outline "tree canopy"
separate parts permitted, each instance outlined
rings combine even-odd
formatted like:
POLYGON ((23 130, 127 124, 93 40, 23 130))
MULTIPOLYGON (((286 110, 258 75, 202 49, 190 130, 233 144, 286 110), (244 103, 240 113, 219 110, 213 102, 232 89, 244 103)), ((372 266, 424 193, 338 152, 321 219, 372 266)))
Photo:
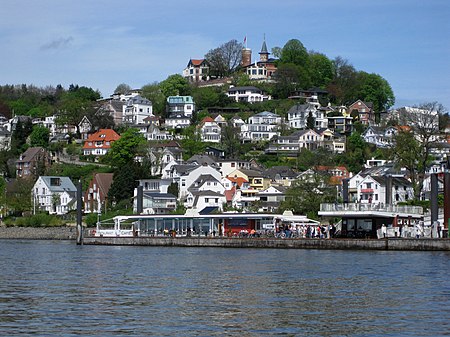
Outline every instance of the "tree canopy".
POLYGON ((210 76, 219 78, 228 76, 234 72, 239 66, 242 58, 242 54, 243 44, 238 42, 234 39, 227 42, 223 44, 217 48, 211 50, 205 55, 205 59, 208 63, 209 67, 210 76))

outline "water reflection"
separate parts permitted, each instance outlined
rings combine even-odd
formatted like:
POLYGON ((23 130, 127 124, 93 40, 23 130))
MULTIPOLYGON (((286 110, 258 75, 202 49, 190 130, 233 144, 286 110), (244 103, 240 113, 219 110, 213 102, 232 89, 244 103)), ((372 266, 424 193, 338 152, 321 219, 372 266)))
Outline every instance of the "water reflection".
POLYGON ((213 248, 115 247, 77 246, 70 242, 34 241, 0 241, 0 331, 4 335, 24 335, 29 334, 67 336, 83 335, 102 336, 146 336, 376 336, 380 335, 403 336, 444 336, 450 329, 448 322, 450 298, 450 283, 447 276, 450 265, 449 253, 413 252, 374 252, 352 251, 227 249, 213 248))

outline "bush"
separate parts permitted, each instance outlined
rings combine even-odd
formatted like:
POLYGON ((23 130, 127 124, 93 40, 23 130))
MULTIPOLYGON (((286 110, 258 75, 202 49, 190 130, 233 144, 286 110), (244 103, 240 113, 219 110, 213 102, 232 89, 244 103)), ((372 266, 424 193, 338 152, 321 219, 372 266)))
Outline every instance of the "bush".
POLYGON ((53 227, 62 226, 63 222, 60 218, 56 216, 44 213, 40 213, 28 217, 24 217, 10 218, 5 219, 5 225, 11 227, 11 226, 26 227, 53 227))

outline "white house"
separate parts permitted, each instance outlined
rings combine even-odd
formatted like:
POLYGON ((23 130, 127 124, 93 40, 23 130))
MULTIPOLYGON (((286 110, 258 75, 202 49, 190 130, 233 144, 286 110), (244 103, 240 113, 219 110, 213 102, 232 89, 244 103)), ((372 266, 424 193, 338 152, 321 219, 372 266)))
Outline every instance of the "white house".
POLYGON ((279 207, 281 202, 285 201, 285 193, 287 188, 283 186, 271 186, 266 189, 258 192, 259 200, 261 203, 260 207, 260 211, 265 212, 275 212, 279 207))
POLYGON ((219 166, 222 177, 227 177, 229 174, 237 169, 250 169, 252 168, 252 164, 248 161, 232 159, 226 159, 222 160, 216 161, 219 166))
POLYGON ((266 101, 267 100, 271 100, 271 96, 267 95, 260 89, 253 86, 245 86, 241 87, 231 87, 226 93, 229 98, 237 102, 246 102, 250 103, 266 101))
POLYGON ((76 194, 77 190, 75 186, 68 177, 50 176, 40 176, 34 185, 32 193, 33 199, 33 205, 34 211, 42 210, 50 213, 48 214, 65 214, 72 210, 76 210, 76 194))
POLYGON ((179 196, 182 200, 187 194, 188 189, 192 187, 192 186, 199 178, 201 176, 211 175, 220 185, 221 176, 219 171, 212 167, 208 165, 200 165, 202 166, 194 165, 174 165, 171 169, 171 177, 174 181, 178 182, 179 188, 179 196))
POLYGON ((173 114, 166 118, 165 121, 165 127, 168 129, 182 129, 188 127, 191 123, 191 122, 190 118, 181 113, 176 113, 178 114, 173 114))
MULTIPOLYGON (((387 181, 388 177, 384 176, 373 176, 369 175, 364 177, 357 187, 357 200, 362 203, 384 204, 386 201, 386 196, 388 183, 387 181)), ((411 182, 405 178, 401 177, 391 177, 391 192, 390 190, 392 204, 396 204, 399 202, 404 202, 413 199, 414 195, 414 191, 411 182)))
POLYGON ((178 114, 182 114, 185 116, 190 118, 195 110, 195 104, 192 96, 169 96, 167 99, 167 115, 178 114))
POLYGON ((193 208, 197 209, 200 213, 204 212, 208 212, 215 210, 219 211, 219 212, 223 210, 223 205, 226 204, 226 199, 225 195, 212 191, 207 190, 203 191, 188 192, 185 205, 189 208, 193 208))
POLYGON ((207 142, 220 143, 221 141, 221 127, 210 117, 205 117, 201 122, 199 126, 199 131, 201 139, 203 142, 207 142))
MULTIPOLYGON (((307 120, 309 116, 316 119, 319 112, 317 107, 315 104, 308 103, 304 104, 296 104, 289 109, 287 114, 288 118, 288 123, 291 128, 298 129, 305 129, 307 126, 307 120)), ((329 127, 327 125, 319 127, 329 127)))
POLYGON ((271 112, 267 111, 263 111, 248 118, 247 124, 241 126, 241 139, 244 141, 254 141, 269 140, 275 136, 279 135, 280 133, 278 130, 283 121, 281 116, 271 112))
POLYGON ((139 95, 133 97, 128 100, 126 105, 123 106, 123 122, 130 124, 144 124, 144 120, 145 118, 153 116, 153 111, 152 102, 145 98, 139 95))

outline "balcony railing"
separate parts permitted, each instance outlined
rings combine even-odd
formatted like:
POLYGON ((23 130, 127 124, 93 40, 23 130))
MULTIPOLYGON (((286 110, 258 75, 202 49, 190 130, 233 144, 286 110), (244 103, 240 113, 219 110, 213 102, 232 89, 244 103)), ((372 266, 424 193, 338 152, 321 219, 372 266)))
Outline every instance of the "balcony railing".
POLYGON ((387 205, 380 203, 374 203, 370 204, 366 203, 357 203, 339 204, 320 204, 320 211, 327 212, 343 212, 366 211, 377 211, 384 212, 399 213, 419 215, 424 215, 423 208, 419 206, 405 206, 391 205, 387 205))

